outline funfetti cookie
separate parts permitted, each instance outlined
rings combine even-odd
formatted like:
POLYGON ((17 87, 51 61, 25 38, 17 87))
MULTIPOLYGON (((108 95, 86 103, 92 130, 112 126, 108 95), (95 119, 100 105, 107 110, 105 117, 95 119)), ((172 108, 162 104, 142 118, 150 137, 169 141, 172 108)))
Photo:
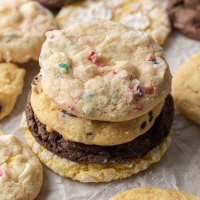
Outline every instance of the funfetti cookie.
POLYGON ((133 188, 135 189, 128 190, 124 192, 122 192, 111 198, 108 200, 200 200, 200 197, 195 196, 189 193, 184 192, 179 190, 166 189, 154 188, 133 188))
POLYGON ((133 28, 136 30, 147 32, 155 40, 161 45, 164 43, 171 30, 170 23, 166 11, 162 8, 153 0, 92 0, 86 0, 88 1, 78 2, 69 6, 67 5, 61 9, 56 18, 60 28, 66 28, 70 25, 74 23, 80 22, 84 22, 101 19, 107 20, 111 20, 119 22, 125 25, 133 28))
POLYGON ((12 135, 1 135, 0 138, 0 199, 5 200, 31 200, 35 199, 39 192, 41 188, 43 180, 43 172, 42 165, 30 149, 26 146, 18 139, 12 135))
POLYGON ((47 38, 43 45, 39 61, 41 67, 42 79, 42 86, 45 95, 56 103, 60 108, 81 118, 96 120, 116 122, 130 120, 138 117, 149 111, 164 100, 171 90, 171 76, 168 65, 165 60, 162 48, 149 36, 145 33, 136 31, 130 28, 114 22, 108 21, 95 21, 91 22, 73 25, 64 30, 51 31, 46 34, 47 38))
POLYGON ((37 2, 28 0, 5 0, 0 3, 0 47, 1 45, 0 54, 0 61, 22 63, 26 62, 31 59, 36 60, 38 59, 41 48, 41 46, 45 39, 44 35, 47 31, 52 30, 57 28, 53 15, 45 8, 37 2))
POLYGON ((184 34, 190 38, 197 40, 200 40, 200 1, 198 0, 169 0, 168 7, 168 12, 171 19, 174 27, 179 30, 184 34))
POLYGON ((173 78, 172 83, 172 92, 177 108, 190 119, 196 123, 200 125, 200 73, 200 54, 195 54, 197 55, 194 55, 183 63, 178 70, 173 78))
POLYGON ((32 108, 39 121, 47 126, 49 130, 54 130, 61 134, 65 140, 69 140, 86 144, 107 146, 120 144, 124 143, 129 142, 148 131, 153 125, 156 119, 160 114, 164 105, 164 101, 147 113, 135 119, 123 122, 114 122, 112 123, 103 121, 89 120, 77 117, 69 112, 59 109, 55 103, 49 99, 45 97, 41 85, 41 75, 36 76, 32 83, 32 88, 29 101, 28 102, 32 108))
POLYGON ((10 114, 11 110, 12 111, 18 96, 21 94, 23 88, 24 82, 24 80, 25 70, 21 68, 18 68, 18 66, 14 64, 8 63, 1 63, 0 66, 0 119, 4 118, 5 117, 10 114))

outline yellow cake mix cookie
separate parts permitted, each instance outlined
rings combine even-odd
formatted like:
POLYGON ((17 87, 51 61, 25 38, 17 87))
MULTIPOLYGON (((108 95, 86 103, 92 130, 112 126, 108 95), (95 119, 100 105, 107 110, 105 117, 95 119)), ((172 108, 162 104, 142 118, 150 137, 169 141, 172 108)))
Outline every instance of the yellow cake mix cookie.
POLYGON ((200 200, 200 197, 192 196, 194 195, 178 190, 169 189, 151 188, 133 188, 135 189, 128 190, 124 192, 120 193, 113 197, 108 200, 200 200))
POLYGON ((56 18, 60 28, 65 28, 74 23, 83 22, 100 19, 109 20, 120 22, 125 25, 133 28, 137 30, 146 32, 161 45, 164 43, 171 30, 171 28, 167 13, 164 9, 160 7, 156 1, 152 0, 102 0, 89 0, 82 2, 78 2, 74 4, 63 7, 59 13, 56 18))
POLYGON ((184 63, 182 65, 178 70, 175 75, 172 81, 172 94, 176 105, 178 109, 190 119, 196 123, 200 125, 200 73, 200 54, 196 54, 190 58, 184 63))
POLYGON ((32 151, 13 135, 2 135, 0 138, 0 200, 31 200, 35 199, 39 192, 41 188, 43 180, 43 172, 42 165, 32 151))
POLYGON ((0 54, 0 61, 22 63, 26 62, 31 59, 36 60, 38 59, 42 44, 45 39, 45 32, 52 30, 57 28, 57 26, 53 16, 49 11, 37 2, 28 0, 1 0, 0 7, 0 47, 1 45, 0 54))
POLYGON ((26 140, 33 151, 43 163, 53 171, 58 174, 62 176, 68 177, 74 180, 77 180, 81 182, 109 182, 113 180, 125 178, 138 173, 143 170, 147 169, 150 165, 159 161, 166 151, 171 141, 171 134, 158 146, 149 152, 146 156, 141 159, 139 159, 119 164, 83 164, 71 161, 60 157, 54 154, 43 147, 36 141, 27 127, 24 127, 26 140))
POLYGON ((4 118, 5 117, 12 111, 18 96, 21 94, 23 87, 24 82, 25 70, 17 67, 17 65, 9 63, 1 63, 0 66, 0 111, 0 119, 4 118))
POLYGON ((37 76, 33 82, 32 86, 31 99, 31 105, 33 110, 40 122, 46 125, 50 130, 54 130, 61 134, 65 140, 69 140, 86 144, 94 144, 104 146, 115 145, 124 143, 129 142, 133 140, 137 137, 148 131, 152 126, 154 124, 155 120, 160 113, 163 106, 163 102, 158 105, 149 112, 135 119, 129 121, 121 122, 112 122, 114 123, 100 121, 90 120, 79 118, 60 110, 54 102, 45 97, 40 82, 41 76, 37 76))
POLYGON ((104 121, 117 122, 130 120, 138 117, 148 112, 153 108, 164 100, 171 90, 171 76, 168 65, 165 60, 162 48, 150 37, 145 33, 139 32, 115 22, 107 21, 96 21, 80 24, 75 24, 64 30, 57 30, 46 33, 47 39, 43 45, 39 61, 40 62, 42 77, 42 85, 44 93, 47 97, 51 99, 62 109, 74 114, 79 117, 86 119, 104 121))

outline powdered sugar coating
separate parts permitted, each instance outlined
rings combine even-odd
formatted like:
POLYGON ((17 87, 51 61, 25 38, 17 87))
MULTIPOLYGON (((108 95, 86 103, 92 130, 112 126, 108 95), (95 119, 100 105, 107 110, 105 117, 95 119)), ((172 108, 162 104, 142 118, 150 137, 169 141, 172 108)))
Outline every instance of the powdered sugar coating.
POLYGON ((153 0, 115 0, 90 0, 80 3, 80 2, 72 5, 63 7, 59 13, 56 18, 58 23, 61 28, 66 28, 73 23, 90 21, 99 19, 110 20, 116 21, 121 23, 134 29, 146 32, 161 45, 164 44, 167 37, 171 30, 170 23, 166 11, 162 8, 153 0))
POLYGON ((80 117, 93 120, 114 121, 124 121, 136 118, 149 111, 164 99, 170 93, 171 85, 171 75, 167 64, 163 56, 162 48, 150 38, 147 34, 139 32, 114 22, 104 21, 97 21, 88 23, 78 24, 72 26, 66 30, 54 31, 47 33, 47 39, 42 48, 40 59, 40 64, 43 76, 42 83, 45 95, 54 100, 59 107, 80 117), (58 67, 62 62, 69 66, 68 70, 58 67), (137 89, 139 85, 144 95, 139 94, 137 89))

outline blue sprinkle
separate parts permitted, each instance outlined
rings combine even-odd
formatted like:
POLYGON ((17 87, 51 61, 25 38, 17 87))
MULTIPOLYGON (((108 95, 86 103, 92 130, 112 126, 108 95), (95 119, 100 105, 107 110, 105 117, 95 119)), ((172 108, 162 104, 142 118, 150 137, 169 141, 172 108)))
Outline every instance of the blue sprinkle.
POLYGON ((140 86, 136 86, 138 87, 136 88, 138 96, 143 97, 141 96, 145 96, 144 95, 142 88, 140 86))
POLYGON ((92 97, 94 96, 90 93, 88 92, 84 93, 82 96, 83 100, 88 100, 92 97))
POLYGON ((156 61, 152 61, 153 64, 160 64, 156 61))

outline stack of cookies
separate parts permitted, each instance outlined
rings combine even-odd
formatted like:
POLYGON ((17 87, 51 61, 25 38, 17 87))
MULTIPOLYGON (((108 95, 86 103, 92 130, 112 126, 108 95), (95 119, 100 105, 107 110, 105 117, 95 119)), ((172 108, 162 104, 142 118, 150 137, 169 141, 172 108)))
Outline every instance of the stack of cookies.
POLYGON ((58 174, 83 182, 107 182, 118 179, 125 178, 145 169, 153 163, 158 162, 167 150, 171 140, 171 135, 170 131, 173 120, 174 113, 173 100, 170 94, 171 90, 171 75, 167 64, 164 58, 162 49, 148 34, 135 31, 118 23, 106 21, 97 21, 72 25, 68 29, 51 31, 46 34, 47 38, 43 45, 39 61, 41 68, 40 74, 33 80, 25 111, 27 123, 25 133, 28 144, 43 163, 58 174))

